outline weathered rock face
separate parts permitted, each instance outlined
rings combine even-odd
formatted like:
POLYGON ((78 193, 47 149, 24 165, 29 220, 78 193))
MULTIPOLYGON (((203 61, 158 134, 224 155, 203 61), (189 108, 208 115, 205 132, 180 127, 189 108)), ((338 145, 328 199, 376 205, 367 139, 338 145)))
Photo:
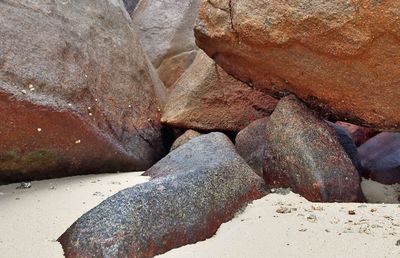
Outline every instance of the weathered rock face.
POLYGON ((163 81, 167 81, 167 87, 171 86, 181 75, 184 70, 191 64, 190 53, 197 48, 194 37, 193 29, 200 2, 200 0, 189 0, 185 1, 167 0, 141 0, 134 11, 131 16, 134 22, 138 27, 140 36, 143 46, 153 64, 157 69, 164 62, 162 70, 163 77, 163 81), (171 62, 170 58, 181 59, 178 69, 175 64, 171 67, 170 73, 165 73, 167 68, 166 63, 171 62), (164 77, 168 75, 167 79, 164 77))
POLYGON ((36 2, 16 1, 0 1, 0 119, 0 181, 6 182, 46 178, 83 173, 125 170, 145 170, 159 159, 162 153, 161 144, 159 104, 155 95, 156 89, 161 89, 147 59, 144 55, 134 31, 130 27, 127 14, 121 1, 96 0, 53 2, 41 0, 36 2))
POLYGON ((310 201, 329 202, 354 202, 363 200, 360 184, 360 178, 350 159, 338 141, 335 130, 318 118, 302 103, 293 96, 288 96, 281 100, 270 118, 266 131, 266 144, 264 174, 264 179, 269 187, 290 187, 310 201))
POLYGON ((364 171, 364 176, 378 182, 389 185, 394 184, 400 184, 400 133, 392 133, 384 132, 386 133, 381 133, 374 137, 358 148, 359 153, 364 171))
POLYGON ((186 132, 176 139, 174 143, 173 143, 171 147, 171 151, 172 151, 184 144, 188 142, 192 139, 201 135, 202 134, 198 132, 193 130, 187 130, 186 132))
POLYGON ((169 58, 164 59, 158 68, 158 73, 162 82, 163 82, 166 87, 172 90, 176 82, 186 70, 193 62, 198 52, 197 50, 193 50, 179 54, 169 58))
POLYGON ((230 74, 244 81, 251 81, 255 87, 270 90, 274 92, 291 91, 314 108, 319 109, 320 113, 338 120, 342 120, 383 129, 400 130, 400 106, 398 102, 400 95, 400 52, 398 48, 400 43, 399 2, 395 0, 381 1, 358 0, 354 1, 340 0, 327 1, 317 0, 286 1, 274 0, 270 1, 248 0, 202 1, 195 31, 196 43, 225 70, 230 74))
POLYGON ((239 131, 253 121, 269 115, 276 106, 277 100, 270 96, 258 90, 254 89, 230 76, 217 65, 204 52, 200 52, 191 66, 182 76, 176 84, 174 91, 171 92, 162 116, 162 122, 169 125, 181 128, 191 128, 199 130, 214 130, 239 131))
POLYGON ((177 247, 203 240, 214 235, 219 226, 233 217, 236 211, 249 201, 262 197, 264 193, 263 179, 259 178, 235 151, 233 145, 226 136, 220 133, 207 134, 196 138, 172 152, 152 168, 149 174, 158 178, 147 183, 124 190, 109 198, 84 215, 67 230, 59 239, 64 249, 66 257, 152 257, 177 247))
POLYGON ((263 177, 263 167, 264 155, 266 147, 266 139, 265 134, 268 123, 269 118, 262 118, 251 123, 244 129, 239 132, 236 137, 235 141, 235 145, 236 149, 239 154, 253 169, 259 176, 263 177))
POLYGON ((341 121, 336 122, 336 124, 348 131, 356 145, 356 146, 360 146, 371 138, 379 133, 379 132, 370 128, 363 127, 359 126, 349 123, 341 121))

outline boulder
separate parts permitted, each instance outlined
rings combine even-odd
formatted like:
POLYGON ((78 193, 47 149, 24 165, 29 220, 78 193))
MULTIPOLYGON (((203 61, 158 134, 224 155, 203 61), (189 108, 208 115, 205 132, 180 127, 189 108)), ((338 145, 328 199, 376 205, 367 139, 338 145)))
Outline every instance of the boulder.
POLYGON ((107 199, 76 221, 59 239, 63 247, 66 257, 152 257, 174 248, 204 240, 214 235, 220 225, 233 218, 234 214, 248 202, 261 197, 265 194, 263 182, 252 170, 236 152, 233 145, 227 137, 220 133, 214 133, 194 138, 189 142, 172 152, 149 170, 147 174, 153 176, 153 180, 144 184, 126 189, 107 199))
POLYGON ((255 121, 250 124, 245 128, 238 133, 235 140, 235 146, 238 153, 253 169, 259 176, 263 177, 263 168, 264 154, 266 147, 266 134, 265 134, 268 123, 269 118, 267 117, 255 121))
POLYGON ((310 201, 323 202, 354 202, 363 201, 360 185, 360 177, 351 160, 341 145, 334 129, 318 117, 300 101, 292 95, 282 99, 271 116, 266 131, 266 145, 264 171, 264 178, 268 187, 277 187, 290 188, 310 201))
POLYGON ((172 90, 176 82, 186 70, 193 62, 197 54, 197 50, 192 50, 194 51, 189 51, 164 59, 158 68, 158 73, 161 80, 168 89, 172 90))
POLYGON ((290 1, 274 0, 269 1, 249 0, 212 0, 202 1, 195 29, 196 43, 226 71, 240 80, 252 83, 256 88, 268 90, 277 93, 293 92, 321 114, 334 120, 348 121, 355 124, 369 126, 382 129, 400 130, 400 106, 397 102, 400 98, 400 52, 398 48, 400 41, 400 24, 398 20, 400 8, 397 0, 378 1, 360 0, 334 0, 330 1, 314 0, 290 1))
POLYGON ((377 135, 369 140, 358 148, 359 153, 363 169, 364 176, 373 180, 387 185, 400 184, 400 133, 395 133, 385 132, 377 135))
POLYGON ((40 179, 85 173, 142 170, 146 169, 159 160, 163 153, 160 128, 160 104, 156 96, 163 88, 142 50, 135 32, 129 24, 129 18, 121 1, 100 0, 70 1, 0 1, 0 120, 0 181, 5 182, 40 179))
POLYGON ((191 130, 188 130, 183 134, 175 140, 171 147, 171 151, 175 150, 177 148, 186 143, 192 139, 201 135, 202 134, 198 132, 190 129, 191 130))
POLYGON ((190 67, 175 84, 175 89, 171 92, 162 116, 162 123, 173 127, 210 131, 220 130, 223 131, 233 131, 237 132, 244 128, 253 121, 269 115, 276 106, 277 100, 272 97, 241 82, 232 77, 225 72, 210 58, 203 52, 200 52, 193 63, 190 67))
POLYGON ((341 127, 347 130, 348 132, 351 136, 356 145, 356 146, 360 146, 371 138, 379 133, 379 132, 370 128, 363 127, 359 126, 349 123, 341 121, 337 121, 336 124, 341 127))
POLYGON ((200 2, 200 0, 189 0, 185 1, 167 0, 143 0, 139 2, 131 16, 134 23, 139 29, 139 33, 142 44, 155 68, 159 69, 160 74, 167 87, 171 87, 174 83, 190 65, 194 58, 192 51, 198 49, 195 43, 193 29, 200 2))

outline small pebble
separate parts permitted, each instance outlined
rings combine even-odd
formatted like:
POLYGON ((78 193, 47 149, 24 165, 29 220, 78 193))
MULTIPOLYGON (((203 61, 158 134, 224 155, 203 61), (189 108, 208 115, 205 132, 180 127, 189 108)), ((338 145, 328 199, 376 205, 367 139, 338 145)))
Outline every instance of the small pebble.
POLYGON ((31 188, 31 183, 29 182, 21 182, 19 186, 16 187, 16 189, 24 189, 31 188))
POLYGON ((353 210, 349 210, 348 213, 350 215, 356 215, 356 212, 353 210))

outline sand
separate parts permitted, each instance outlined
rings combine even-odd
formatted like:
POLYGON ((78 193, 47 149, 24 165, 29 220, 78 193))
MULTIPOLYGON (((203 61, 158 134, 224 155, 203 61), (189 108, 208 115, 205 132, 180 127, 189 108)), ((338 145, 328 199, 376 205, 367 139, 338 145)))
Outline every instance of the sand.
MULTIPOLYGON (((296 194, 285 191, 271 194, 251 204, 231 221, 222 225, 215 236, 205 241, 172 250, 159 257, 252 257, 396 257, 400 257, 400 236, 400 204, 313 204, 296 194)), ((32 187, 28 189, 16 189, 18 184, 0 186, 0 257, 8 258, 19 257, 52 258, 63 257, 62 249, 59 243, 55 241, 75 220, 109 196, 124 188, 148 181, 148 178, 140 176, 141 173, 121 173, 115 174, 92 175, 32 182, 32 187)), ((390 195, 394 189, 390 189, 381 198, 394 199, 390 195)), ((377 187, 373 182, 363 182, 367 185, 377 187)), ((370 195, 375 191, 369 191, 370 195)))
POLYGON ((64 257, 62 247, 56 240, 67 228, 83 214, 99 204, 103 200, 121 190, 128 187, 145 182, 149 179, 141 175, 141 173, 121 173, 117 174, 109 174, 82 176, 32 182, 31 188, 27 189, 15 189, 20 184, 13 184, 0 187, 0 258, 26 258, 30 257, 41 258, 53 258, 64 257))

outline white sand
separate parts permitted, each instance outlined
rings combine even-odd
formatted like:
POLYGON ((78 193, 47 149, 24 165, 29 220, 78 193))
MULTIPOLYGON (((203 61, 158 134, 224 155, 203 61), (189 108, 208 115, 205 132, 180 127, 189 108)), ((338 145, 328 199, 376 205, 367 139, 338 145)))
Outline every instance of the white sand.
POLYGON ((206 258, 241 257, 255 258, 260 257, 325 257, 357 257, 364 258, 393 257, 400 258, 400 246, 396 246, 396 242, 400 239, 400 206, 396 204, 387 205, 377 204, 312 204, 296 194, 291 193, 287 195, 271 194, 250 204, 244 212, 231 221, 222 225, 215 236, 205 241, 172 250, 160 257, 172 257, 176 258, 183 257, 202 257, 206 258), (298 209, 285 214, 277 213, 276 210, 281 208, 298 209), (348 210, 354 210, 357 215, 349 215, 348 210), (375 212, 370 211, 375 208, 375 212))
POLYGON ((15 189, 20 184, 13 184, 5 186, 0 186, 0 257, 3 258, 51 258, 64 257, 61 245, 56 240, 71 224, 87 211, 96 206, 103 200, 108 197, 125 188, 141 183, 146 182, 148 178, 140 175, 142 173, 120 173, 118 174, 109 174, 82 176, 34 182, 32 182, 32 187, 28 189, 15 189))
MULTIPOLYGON (((205 257, 209 258, 220 257, 360 257, 400 257, 400 246, 395 246, 400 237, 400 204, 312 204, 296 194, 291 193, 286 195, 271 194, 251 204, 233 220, 222 225, 215 236, 205 241, 173 250, 159 257, 205 257), (281 207, 293 210, 285 215, 275 211, 281 207), (348 210, 354 210, 357 215, 349 215, 348 210), (376 209, 375 213, 370 211, 376 209)), ((139 173, 122 173, 120 174, 93 175, 33 182, 30 189, 15 189, 18 184, 0 186, 0 257, 8 258, 19 257, 52 258, 63 257, 60 244, 55 241, 75 220, 109 196, 125 188, 148 180, 139 173)))

